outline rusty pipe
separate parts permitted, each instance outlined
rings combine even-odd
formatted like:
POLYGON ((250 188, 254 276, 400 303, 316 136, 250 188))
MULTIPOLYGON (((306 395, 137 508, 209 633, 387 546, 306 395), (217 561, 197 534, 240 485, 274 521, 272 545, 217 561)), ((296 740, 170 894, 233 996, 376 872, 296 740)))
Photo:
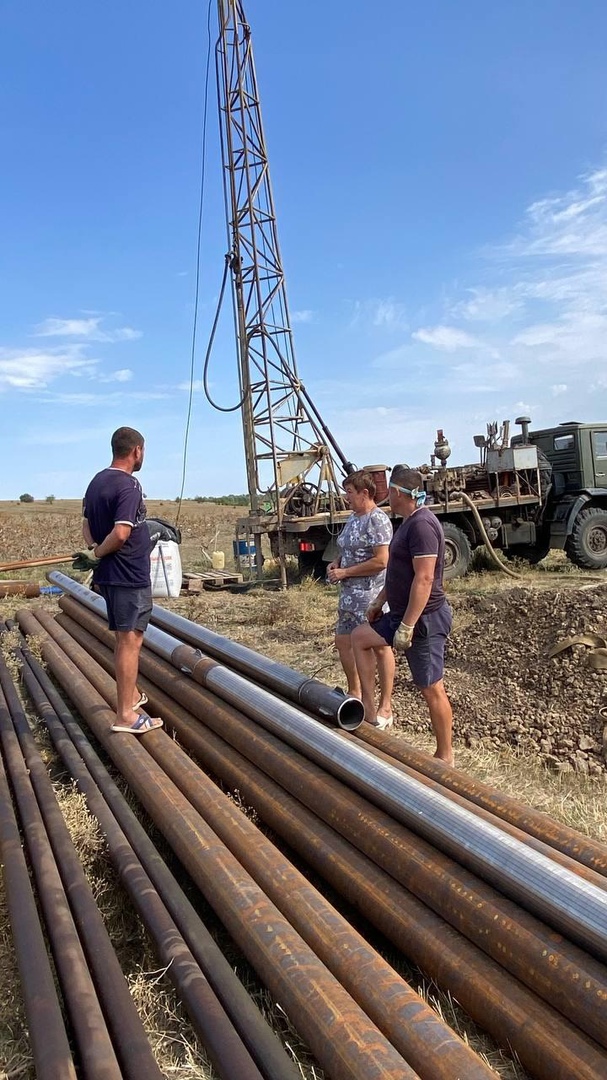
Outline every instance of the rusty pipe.
MULTIPOLYGON (((221 723, 215 725, 209 706, 209 695, 181 677, 177 670, 143 650, 140 663, 142 672, 165 689, 188 710, 199 717, 291 792, 294 796, 338 830, 381 867, 389 865, 391 874, 460 931, 603 1045, 606 1039, 603 1003, 607 996, 606 969, 576 947, 564 941, 535 919, 431 847, 315 765, 255 725, 239 721, 245 733, 238 743, 234 734, 233 709, 223 712, 221 723)), ((82 641, 89 652, 95 652, 95 641, 82 627, 88 626, 99 639, 109 644, 112 638, 103 621, 82 607, 67 600, 61 603, 73 610, 79 622, 70 624, 70 631, 82 641)))
POLYGON ((447 1080, 455 1074, 474 1080, 488 1079, 492 1072, 437 1016, 420 998, 291 864, 201 771, 173 741, 150 747, 150 752, 241 863, 353 997, 424 1080, 447 1080))
MULTIPOLYGON (((335 690, 317 680, 301 674, 288 666, 268 658, 247 647, 234 642, 206 628, 194 624, 175 613, 154 604, 152 621, 162 628, 167 629, 217 659, 227 662, 231 668, 324 719, 336 722, 337 726, 347 730, 356 730, 364 720, 364 709, 360 700, 335 690)), ((50 572, 47 578, 90 609, 105 617, 105 602, 79 583, 59 572, 50 572)))
MULTIPOLYGON (((548 845, 501 815, 497 816, 491 811, 474 802, 474 813, 481 820, 496 823, 508 835, 536 850, 548 854, 553 861, 590 882, 607 893, 607 879, 584 863, 561 851, 559 847, 548 845)), ((386 762, 401 771, 404 775, 413 777, 430 789, 441 793, 455 804, 470 807, 470 800, 456 791, 446 787, 436 780, 424 773, 419 773, 399 759, 392 756, 388 750, 393 739, 389 734, 383 748, 379 743, 366 744, 367 751, 377 758, 386 762)), ((343 737, 347 739, 355 739, 356 733, 343 732, 343 737)), ((601 846, 596 844, 597 849, 601 846)))
POLYGON ((5 894, 19 972, 31 1051, 37 1080, 77 1080, 53 976, 46 948, 11 799, 6 773, 0 755, 0 857, 5 894))
MULTIPOLYGON (((300 1073, 265 1020, 173 876, 119 789, 110 776, 43 669, 24 644, 18 651, 24 662, 22 670, 23 680, 39 714, 45 722, 57 750, 107 835, 106 816, 109 808, 113 820, 117 821, 163 901, 234 1026, 267 1080, 299 1080, 300 1073)), ((229 1056, 230 1043, 221 1022, 210 1008, 210 1054, 215 1040, 230 1074, 235 1076, 235 1055, 229 1056)), ((245 1073, 253 1078, 258 1073, 249 1068, 245 1073)), ((220 1076, 224 1068, 217 1058, 217 1066, 220 1076)), ((202 1040, 207 1046, 207 1035, 202 1031, 202 1040)), ((109 840, 111 854, 115 845, 109 840)))
POLYGON ((121 1071, 106 1026, 66 895, 14 732, 5 696, 0 688, 0 739, 8 772, 14 792, 48 934, 84 1073, 88 1080, 121 1080, 121 1071))
MULTIPOLYGON (((285 702, 281 702, 261 687, 256 687, 236 673, 211 660, 203 659, 197 651, 153 626, 144 635, 149 648, 238 708, 327 769, 406 825, 415 826, 426 839, 509 896, 523 903, 529 910, 603 961, 607 960, 607 895, 600 886, 555 863, 546 852, 534 850, 504 832, 497 825, 479 818, 467 806, 458 805, 384 761, 368 755, 359 745, 346 745, 337 733, 326 729, 285 702)), ((100 613, 104 602, 91 593, 84 606, 100 613)), ((60 605, 64 611, 79 601, 61 597, 60 605)))
MULTIPOLYGON (((158 955, 186 1008, 192 1023, 219 1075, 227 1080, 238 1075, 255 1080, 262 1080, 262 1075, 245 1049, 165 907, 163 901, 150 880, 58 718, 36 681, 25 659, 22 676, 38 712, 44 719, 54 744, 71 774, 85 794, 90 812, 97 818, 105 835, 110 855, 123 885, 155 942, 158 955)), ((131 1052, 138 1056, 138 1077, 156 1075, 146 1060, 145 1046, 142 1053, 135 1039, 131 1052)), ((123 1037, 128 1038, 129 1032, 123 1029, 123 1037)), ((144 1034, 149 1056, 149 1043, 144 1034)))
MULTIPOLYGON (((607 1070, 607 1056, 602 1048, 454 930, 327 825, 209 729, 176 704, 168 707, 168 697, 146 679, 144 684, 151 701, 170 722, 180 740, 210 772, 240 794, 270 828, 304 858, 308 864, 361 913, 444 990, 452 995, 478 1024, 493 1035, 499 1045, 509 1048, 537 1080, 594 1080, 607 1070)), ((212 714, 220 728, 231 722, 233 709, 205 695, 205 716, 212 714)))
MULTIPOLYGON (((260 976, 285 1007, 323 1068, 336 1080, 413 1080, 416 1074, 367 1017, 266 897, 146 751, 143 742, 168 738, 162 730, 153 731, 136 740, 130 735, 117 736, 109 731, 114 713, 81 674, 98 666, 80 649, 78 667, 63 653, 30 611, 20 610, 16 616, 24 632, 40 636, 43 655, 64 688, 116 764, 207 899, 260 976)), ((113 680, 106 676, 108 697, 114 693, 113 680)), ((57 626, 58 635, 69 636, 57 626)))
MULTIPOLYGON (((263 688, 254 686, 241 676, 214 661, 202 658, 198 652, 155 627, 149 627, 145 635, 146 644, 155 652, 251 717, 339 777, 404 824, 415 826, 426 839, 514 899, 522 901, 528 909, 602 960, 607 960, 607 896, 601 886, 578 876, 571 870, 554 862, 547 852, 533 850, 492 823, 481 819, 465 806, 453 803, 438 791, 429 789, 416 778, 405 775, 387 762, 368 755, 357 745, 346 745, 335 732, 325 729, 288 704, 280 701, 263 688)), ((103 612, 105 602, 88 591, 85 606, 98 612, 103 612)), ((65 610, 78 601, 62 597, 59 604, 65 610)))
POLYGON ((38 597, 40 594, 40 585, 36 583, 15 581, 0 581, 0 598, 5 598, 11 595, 15 595, 29 599, 38 597))
POLYGON ((369 749, 374 748, 386 753, 399 762, 441 784, 444 788, 457 793, 471 802, 521 829, 530 835, 600 874, 607 876, 607 846, 553 819, 547 814, 525 805, 514 798, 414 748, 401 740, 377 731, 371 725, 362 725, 355 734, 369 749))
POLYGON ((32 567, 43 566, 72 562, 74 558, 74 553, 66 555, 60 555, 15 561, 0 563, 0 573, 15 570, 24 569, 32 567))

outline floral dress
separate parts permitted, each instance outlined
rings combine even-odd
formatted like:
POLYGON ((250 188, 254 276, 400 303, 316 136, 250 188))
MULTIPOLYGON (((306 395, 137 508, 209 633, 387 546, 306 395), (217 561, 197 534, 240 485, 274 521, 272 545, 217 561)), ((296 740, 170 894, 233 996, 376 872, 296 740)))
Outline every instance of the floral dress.
MULTIPOLYGON (((382 510, 376 507, 371 512, 362 515, 351 514, 337 539, 340 567, 345 568, 362 563, 373 557, 375 548, 381 545, 389 545, 392 538, 392 524, 386 513, 382 510)), ((338 605, 338 618, 335 632, 339 635, 351 633, 354 628, 364 622, 367 608, 383 587, 385 579, 385 569, 378 573, 365 576, 347 578, 340 582, 340 593, 338 605)))

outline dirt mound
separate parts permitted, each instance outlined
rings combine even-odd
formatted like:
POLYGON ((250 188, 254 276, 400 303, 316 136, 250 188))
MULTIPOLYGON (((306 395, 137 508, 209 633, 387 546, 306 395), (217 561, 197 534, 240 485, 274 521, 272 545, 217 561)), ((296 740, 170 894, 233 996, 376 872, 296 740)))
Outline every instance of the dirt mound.
MULTIPOLYGON (((588 649, 580 644, 549 660, 545 653, 557 640, 591 631, 607 637, 607 585, 594 588, 551 590, 518 587, 489 596, 463 595, 453 597, 454 627, 448 648, 445 680, 454 708, 454 738, 470 746, 480 743, 495 747, 508 744, 541 757, 553 768, 565 771, 574 770, 595 775, 607 771, 603 734, 607 719, 598 712, 607 706, 607 672, 592 671, 587 665, 588 649)), ((396 688, 400 716, 404 717, 404 726, 427 731, 427 716, 413 691, 404 666, 399 665, 396 688)))

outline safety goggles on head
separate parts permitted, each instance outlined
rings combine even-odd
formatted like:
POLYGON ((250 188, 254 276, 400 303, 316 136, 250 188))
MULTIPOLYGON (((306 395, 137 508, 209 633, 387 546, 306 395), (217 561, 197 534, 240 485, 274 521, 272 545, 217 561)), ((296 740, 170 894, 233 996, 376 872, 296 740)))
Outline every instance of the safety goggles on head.
POLYGON ((389 487, 393 488, 404 494, 412 497, 418 505, 422 505, 426 502, 427 493, 423 490, 418 488, 410 489, 401 486, 393 482, 389 482, 389 487))

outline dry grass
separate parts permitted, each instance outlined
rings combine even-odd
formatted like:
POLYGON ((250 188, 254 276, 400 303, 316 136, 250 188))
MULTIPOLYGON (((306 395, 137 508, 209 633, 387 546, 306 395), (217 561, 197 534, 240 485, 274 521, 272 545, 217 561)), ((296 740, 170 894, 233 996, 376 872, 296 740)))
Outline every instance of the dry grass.
MULTIPOLYGON (((115 876, 96 826, 70 782, 60 778, 56 783, 59 799, 166 1078, 181 1080, 213 1080, 213 1073, 164 973, 158 970, 152 947, 115 876)), ((338 590, 307 579, 284 594, 264 587, 238 595, 207 592, 169 602, 169 607, 231 638, 335 686, 344 682, 332 641, 338 590)), ((572 773, 552 774, 534 757, 505 745, 495 748, 457 746, 457 767, 599 840, 607 842, 606 780, 572 773)), ((80 547, 80 506, 74 504, 0 504, 0 549, 3 558, 22 558, 80 547)), ((33 1079, 7 916, 0 892, 0 1080, 33 1079)), ((184 503, 179 523, 183 531, 182 560, 185 569, 194 570, 206 567, 212 550, 225 550, 227 566, 231 565, 234 521, 243 512, 239 509, 184 503)), ((377 943, 389 960, 455 1029, 482 1054, 503 1080, 525 1080, 526 1073, 508 1058, 470 1022, 451 998, 438 990, 383 941, 377 943)), ((230 941, 222 942, 249 989, 298 1063, 303 1080, 322 1080, 323 1074, 298 1039, 286 1015, 261 986, 230 941)), ((558 592, 593 584, 593 575, 582 574, 556 553, 535 569, 514 562, 525 588, 558 592)), ((450 584, 449 591, 456 607, 461 597, 464 622, 466 596, 504 594, 516 584, 507 576, 483 570, 450 584)), ((405 736, 420 749, 434 749, 429 732, 422 722, 405 736)), ((0 600, 0 620, 12 617, 17 607, 38 602, 12 599, 0 600)), ((149 513, 174 520, 177 507, 173 502, 149 504, 149 513)), ((25 580, 43 581, 45 573, 38 569, 22 572, 25 580)), ((44 756, 57 769, 52 752, 39 730, 44 756)), ((45 597, 44 606, 54 610, 55 600, 45 597)), ((211 917, 215 933, 222 933, 211 917)))

